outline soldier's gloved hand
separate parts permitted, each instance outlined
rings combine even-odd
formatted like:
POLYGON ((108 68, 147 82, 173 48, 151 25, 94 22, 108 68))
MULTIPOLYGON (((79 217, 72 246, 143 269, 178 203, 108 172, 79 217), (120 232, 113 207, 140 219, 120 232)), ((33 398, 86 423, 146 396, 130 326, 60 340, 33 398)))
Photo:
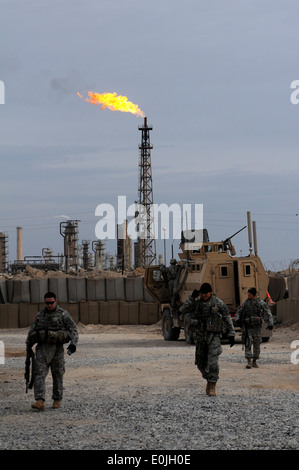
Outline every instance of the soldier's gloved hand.
POLYGON ((266 329, 271 330, 273 330, 273 326, 272 325, 268 325, 266 328, 266 329))
POLYGON ((235 343, 235 337, 233 336, 229 336, 228 339, 230 346, 231 347, 233 347, 235 343))
POLYGON ((76 346, 74 344, 70 344, 67 349, 67 353, 70 355, 74 353, 76 350, 76 346))

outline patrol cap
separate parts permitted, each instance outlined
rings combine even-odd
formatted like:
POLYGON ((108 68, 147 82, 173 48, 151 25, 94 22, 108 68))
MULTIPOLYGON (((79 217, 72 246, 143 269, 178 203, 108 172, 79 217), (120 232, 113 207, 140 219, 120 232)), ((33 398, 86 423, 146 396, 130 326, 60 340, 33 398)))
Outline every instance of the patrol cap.
POLYGON ((205 294, 211 292, 212 292, 212 288, 210 284, 208 283, 203 283, 200 288, 199 291, 201 293, 205 294))

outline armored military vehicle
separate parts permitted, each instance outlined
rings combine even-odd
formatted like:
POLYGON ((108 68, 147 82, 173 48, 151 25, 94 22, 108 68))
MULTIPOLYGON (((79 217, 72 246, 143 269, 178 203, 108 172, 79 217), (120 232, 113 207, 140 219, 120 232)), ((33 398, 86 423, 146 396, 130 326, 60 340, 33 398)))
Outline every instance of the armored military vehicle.
MULTIPOLYGON (((254 254, 252 251, 251 230, 248 230, 250 248, 248 256, 237 256, 231 238, 247 227, 244 227, 225 240, 217 242, 210 242, 207 230, 203 229, 201 238, 204 242, 194 243, 186 240, 182 232, 179 259, 176 263, 177 269, 177 274, 174 280, 169 280, 165 266, 157 265, 146 266, 144 281, 146 289, 159 302, 162 322, 162 334, 165 340, 178 340, 181 330, 184 330, 186 342, 191 344, 193 341, 188 322, 188 316, 182 317, 178 309, 188 298, 194 289, 198 289, 202 283, 207 282, 211 284, 214 293, 225 302, 230 311, 233 321, 238 307, 247 297, 247 292, 250 287, 256 287, 258 298, 266 299, 268 288, 268 276, 257 253, 256 232, 255 224, 253 221, 254 245, 254 254), (168 286, 172 282, 171 290, 168 286)), ((268 340, 272 333, 263 325, 262 337, 264 342, 268 340)), ((240 328, 235 327, 236 332, 240 332, 240 328)), ((173 273, 173 265, 175 260, 171 260, 173 273)), ((199 238, 194 235, 194 239, 199 238)))

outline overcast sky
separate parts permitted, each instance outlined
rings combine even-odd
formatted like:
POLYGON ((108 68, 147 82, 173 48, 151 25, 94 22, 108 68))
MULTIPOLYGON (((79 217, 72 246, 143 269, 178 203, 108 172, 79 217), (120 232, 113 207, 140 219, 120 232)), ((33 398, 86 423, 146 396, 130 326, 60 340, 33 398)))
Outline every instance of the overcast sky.
MULTIPOLYGON (((63 252, 63 239, 59 232, 60 214, 79 221, 79 240, 95 240, 96 208, 99 204, 111 204, 117 209, 118 195, 126 196, 128 206, 138 199, 138 165, 143 119, 132 114, 102 109, 79 98, 77 92, 116 92, 139 106, 153 129, 150 134, 154 200, 156 204, 203 204, 204 223, 211 239, 223 240, 247 224, 246 211, 257 222, 259 254, 267 268, 276 269, 286 268, 290 261, 299 258, 298 147, 299 106, 291 102, 291 82, 299 79, 298 25, 299 3, 289 0, 161 0, 83 0, 0 0, 0 80, 5 84, 5 104, 0 104, 1 161, 0 174, 0 230, 8 234, 10 262, 16 259, 16 226, 23 226, 23 256, 40 255, 43 247, 50 247, 55 254, 63 252)), ((247 229, 233 239, 238 254, 248 254, 247 229)), ((163 243, 158 239, 158 252, 163 252, 163 243)), ((111 252, 116 251, 116 243, 108 245, 111 252)), ((177 239, 174 243, 175 254, 179 250, 177 239)))

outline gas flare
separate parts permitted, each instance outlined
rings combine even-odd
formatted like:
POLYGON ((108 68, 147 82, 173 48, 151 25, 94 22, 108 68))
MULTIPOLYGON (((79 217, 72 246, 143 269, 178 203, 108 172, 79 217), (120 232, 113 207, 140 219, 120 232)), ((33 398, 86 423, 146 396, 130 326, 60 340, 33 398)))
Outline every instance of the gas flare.
MULTIPOLYGON (((87 91, 88 97, 84 100, 95 105, 100 106, 102 110, 107 108, 113 111, 129 112, 136 115, 140 117, 144 117, 143 111, 135 104, 129 101, 126 96, 118 95, 114 92, 115 93, 106 93, 100 94, 95 92, 87 91)), ((79 92, 77 93, 80 98, 85 98, 79 92)))

